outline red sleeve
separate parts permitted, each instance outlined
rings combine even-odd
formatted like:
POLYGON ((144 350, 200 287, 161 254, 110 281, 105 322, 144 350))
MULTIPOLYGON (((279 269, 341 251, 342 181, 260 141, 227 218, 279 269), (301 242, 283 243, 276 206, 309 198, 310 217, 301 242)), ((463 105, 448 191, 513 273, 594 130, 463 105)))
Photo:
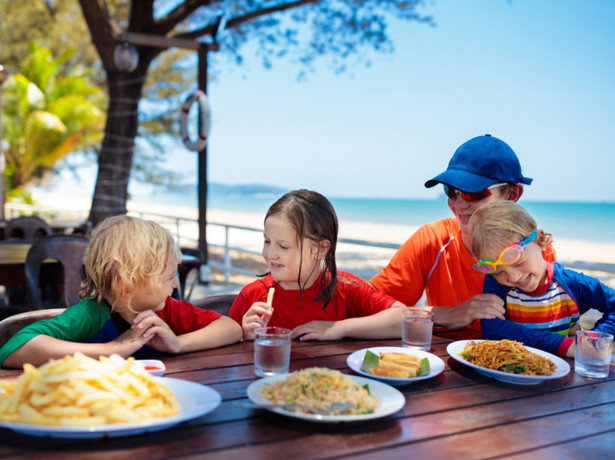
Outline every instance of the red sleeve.
POLYGON ((210 310, 200 309, 189 303, 171 297, 167 297, 164 308, 157 313, 160 318, 167 323, 173 332, 177 335, 181 335, 201 329, 205 327, 222 316, 218 313, 210 310))
POLYGON ((234 301, 229 312, 229 317, 234 320, 241 325, 243 316, 250 307, 251 303, 247 297, 243 289, 238 295, 234 301))
POLYGON ((346 303, 348 311, 350 317, 359 317, 368 316, 389 308, 397 300, 387 294, 378 290, 358 277, 350 273, 338 271, 338 289, 341 289, 347 299, 346 303))
POLYGON ((560 344, 556 352, 557 355, 564 357, 566 357, 566 354, 570 346, 574 343, 574 339, 570 337, 565 337, 560 344))

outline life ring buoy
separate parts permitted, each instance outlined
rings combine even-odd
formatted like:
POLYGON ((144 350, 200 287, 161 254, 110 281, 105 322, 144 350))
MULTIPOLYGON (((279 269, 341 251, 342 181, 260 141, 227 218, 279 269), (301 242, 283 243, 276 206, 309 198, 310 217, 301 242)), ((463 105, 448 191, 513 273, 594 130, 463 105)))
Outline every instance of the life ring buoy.
POLYGON ((199 89, 187 98, 185 102, 181 107, 180 119, 181 137, 184 144, 189 150, 196 151, 200 151, 205 147, 210 128, 210 110, 208 101, 204 92, 199 89), (191 140, 187 128, 188 116, 191 107, 194 102, 199 103, 198 139, 194 141, 191 140))

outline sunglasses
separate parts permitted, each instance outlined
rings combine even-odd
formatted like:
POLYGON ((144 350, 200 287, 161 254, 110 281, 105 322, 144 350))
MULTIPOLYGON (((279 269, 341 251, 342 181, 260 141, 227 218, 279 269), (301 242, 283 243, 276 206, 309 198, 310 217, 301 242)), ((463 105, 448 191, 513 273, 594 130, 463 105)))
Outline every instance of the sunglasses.
POLYGON ((538 229, 536 229, 521 242, 512 244, 503 249, 499 255, 496 261, 488 259, 483 259, 472 267, 483 274, 491 274, 496 272, 498 266, 503 265, 510 265, 519 261, 524 252, 526 247, 538 236, 538 229))
POLYGON ((465 201, 473 202, 482 200, 492 195, 491 189, 509 184, 504 183, 500 183, 491 186, 486 189, 476 192, 465 192, 449 186, 443 183, 444 192, 448 198, 452 200, 456 200, 457 196, 461 196, 465 201))

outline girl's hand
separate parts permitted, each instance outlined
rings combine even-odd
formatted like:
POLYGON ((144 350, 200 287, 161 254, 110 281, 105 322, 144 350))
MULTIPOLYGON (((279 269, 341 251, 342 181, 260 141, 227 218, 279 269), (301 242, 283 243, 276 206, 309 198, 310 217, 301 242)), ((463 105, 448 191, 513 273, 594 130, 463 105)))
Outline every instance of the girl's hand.
POLYGON ((140 331, 143 339, 148 344, 160 352, 177 353, 181 353, 181 345, 179 339, 166 323, 152 310, 148 310, 139 313, 133 321, 132 330, 136 330, 138 335, 140 331))
POLYGON ((340 328, 335 329, 336 321, 312 321, 299 326, 293 329, 292 334, 293 339, 297 338, 301 341, 312 340, 318 340, 322 341, 329 340, 340 340, 345 337, 340 328))
POLYGON ((273 309, 266 302, 255 302, 244 315, 242 319, 242 325, 244 340, 254 340, 255 336, 254 329, 260 327, 266 327, 273 313, 273 309))

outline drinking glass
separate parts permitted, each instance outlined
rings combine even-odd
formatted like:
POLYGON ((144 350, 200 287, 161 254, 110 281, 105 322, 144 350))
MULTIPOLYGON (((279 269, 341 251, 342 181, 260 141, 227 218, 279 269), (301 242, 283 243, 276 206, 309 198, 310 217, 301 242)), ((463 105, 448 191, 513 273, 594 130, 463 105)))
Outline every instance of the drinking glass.
POLYGON ((431 347, 433 324, 433 314, 430 310, 411 308, 404 310, 402 325, 402 347, 428 351, 431 347))
POLYGON ((588 330, 581 330, 576 332, 575 357, 574 369, 576 373, 586 377, 597 378, 604 378, 608 377, 611 360, 612 347, 613 341, 613 335, 608 333, 588 330))
POLYGON ((291 330, 286 328, 276 327, 263 327, 254 329, 255 334, 254 347, 254 374, 260 377, 264 377, 288 373, 289 367, 291 344, 291 330))

